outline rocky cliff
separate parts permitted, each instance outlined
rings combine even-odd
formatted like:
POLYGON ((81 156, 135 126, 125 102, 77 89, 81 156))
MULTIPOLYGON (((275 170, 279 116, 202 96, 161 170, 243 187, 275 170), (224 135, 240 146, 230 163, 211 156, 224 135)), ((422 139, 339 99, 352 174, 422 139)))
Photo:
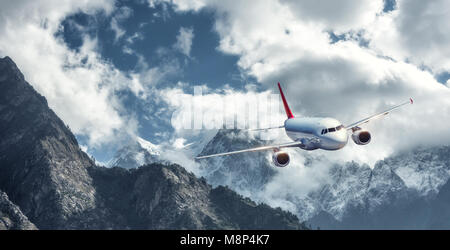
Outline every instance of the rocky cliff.
POLYGON ((29 221, 27 217, 23 214, 19 207, 11 202, 5 192, 0 191, 0 230, 33 230, 37 229, 35 225, 29 221))

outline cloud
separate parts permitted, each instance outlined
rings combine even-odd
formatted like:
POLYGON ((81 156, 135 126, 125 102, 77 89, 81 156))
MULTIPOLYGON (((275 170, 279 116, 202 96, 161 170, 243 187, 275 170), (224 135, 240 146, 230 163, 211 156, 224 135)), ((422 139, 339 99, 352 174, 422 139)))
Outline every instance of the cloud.
MULTIPOLYGON (((280 207, 290 211, 298 215, 301 221, 307 220, 306 215, 314 214, 318 209, 317 205, 307 199, 307 195, 321 188, 324 183, 330 183, 329 169, 333 162, 329 161, 327 157, 314 157, 313 164, 308 166, 306 162, 312 158, 310 152, 302 152, 295 149, 284 149, 291 156, 291 162, 288 167, 282 168, 275 168, 276 174, 264 187, 260 192, 253 194, 254 198, 258 200, 266 203, 273 207, 280 207)), ((271 155, 267 154, 267 160, 271 160, 271 155)))
POLYGON ((177 50, 183 54, 188 57, 190 57, 190 54, 194 36, 194 32, 193 28, 189 28, 181 27, 177 36, 177 40, 173 47, 177 50))
POLYGON ((33 87, 47 98, 49 105, 70 127, 74 133, 88 137, 89 148, 95 147, 130 134, 134 134, 137 128, 134 118, 125 112, 120 101, 115 95, 116 91, 127 89, 130 79, 108 62, 104 61, 97 52, 97 39, 83 34, 83 45, 76 51, 70 50, 61 38, 53 35, 63 28, 60 24, 65 17, 80 11, 92 15, 101 12, 105 15, 110 15, 114 9, 114 1, 47 1, 18 1, 3 3, 0 12, 0 56, 8 55, 15 61, 33 87))
POLYGON ((148 3, 151 8, 154 8, 156 5, 161 4, 165 4, 170 3, 174 5, 176 11, 182 12, 185 11, 198 11, 207 5, 205 0, 147 0, 148 3))
POLYGON ((115 33, 115 42, 116 42, 127 33, 126 32, 119 24, 133 15, 133 11, 130 7, 123 6, 116 10, 112 18, 111 19, 110 27, 115 33))
POLYGON ((377 19, 367 30, 366 36, 370 41, 370 46, 380 54, 394 58, 400 61, 407 61, 413 63, 418 66, 428 68, 434 73, 438 73, 444 71, 450 71, 450 36, 450 6, 447 1, 443 0, 430 1, 410 0, 411 1, 397 0, 397 7, 394 11, 381 15, 377 19))
POLYGON ((330 0, 304 0, 300 1, 296 0, 281 0, 281 4, 286 4, 293 13, 301 20, 306 22, 310 21, 316 24, 323 25, 324 29, 330 29, 338 33, 342 33, 351 30, 357 30, 365 27, 373 22, 377 14, 381 13, 383 9, 383 0, 361 0, 357 1, 351 0, 336 1, 330 0))

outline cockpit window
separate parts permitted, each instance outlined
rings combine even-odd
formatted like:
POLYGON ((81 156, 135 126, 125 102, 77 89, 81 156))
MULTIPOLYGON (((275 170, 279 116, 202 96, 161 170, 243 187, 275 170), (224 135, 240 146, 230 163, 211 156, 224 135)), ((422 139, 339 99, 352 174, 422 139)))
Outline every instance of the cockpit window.
POLYGON ((342 125, 340 125, 334 128, 327 128, 322 130, 321 133, 323 135, 329 132, 333 132, 338 131, 344 128, 344 126, 342 125))

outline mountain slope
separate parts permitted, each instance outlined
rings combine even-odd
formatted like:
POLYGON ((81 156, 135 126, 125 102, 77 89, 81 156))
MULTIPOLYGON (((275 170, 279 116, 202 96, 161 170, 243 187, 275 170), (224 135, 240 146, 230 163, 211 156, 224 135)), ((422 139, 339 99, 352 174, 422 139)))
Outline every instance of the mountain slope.
MULTIPOLYGON (((216 157, 204 159, 199 162, 202 174, 212 185, 224 185, 229 186, 247 196, 258 191, 271 180, 275 173, 274 168, 266 158, 268 152, 251 152, 236 155, 232 155, 225 157, 216 157)), ((212 140, 206 145, 199 155, 206 155, 223 152, 226 152, 262 146, 271 142, 263 141, 251 137, 248 132, 237 130, 219 130, 212 140)))
POLYGON ((33 230, 37 229, 34 224, 30 222, 26 216, 21 212, 20 208, 11 202, 5 192, 0 191, 0 230, 33 230))
POLYGON ((140 229, 148 228, 157 229, 257 229, 265 228, 276 229, 300 229, 304 227, 298 224, 298 220, 293 214, 271 208, 263 204, 258 205, 251 201, 243 198, 234 192, 224 187, 213 188, 203 179, 199 179, 178 165, 166 165, 156 163, 143 166, 137 169, 127 170, 120 168, 107 169, 103 168, 93 169, 92 174, 99 195, 111 198, 104 204, 109 208, 113 218, 108 218, 107 221, 115 220, 116 216, 124 216, 120 218, 130 227, 140 229))
POLYGON ((6 57, 0 61, 0 139, 0 189, 6 192, 11 200, 39 227, 46 228, 63 226, 70 217, 75 217, 84 211, 95 207, 95 190, 92 185, 92 181, 86 169, 95 166, 88 156, 80 150, 76 139, 67 127, 48 106, 45 98, 37 93, 24 79, 24 77, 11 59, 6 57))
MULTIPOLYGON (((11 207, 13 202, 39 229, 226 229, 303 229, 297 218, 290 213, 254 203, 225 188, 213 188, 203 179, 198 179, 179 165, 154 164, 135 169, 111 168, 99 167, 81 150, 74 136, 67 127, 48 106, 45 98, 38 94, 26 81, 12 60, 7 57, 0 60, 0 139, 0 188, 10 199, 2 198, 1 203, 11 207), (234 209, 229 208, 232 203, 234 209)), ((14 216, 20 215, 18 210, 14 216)))

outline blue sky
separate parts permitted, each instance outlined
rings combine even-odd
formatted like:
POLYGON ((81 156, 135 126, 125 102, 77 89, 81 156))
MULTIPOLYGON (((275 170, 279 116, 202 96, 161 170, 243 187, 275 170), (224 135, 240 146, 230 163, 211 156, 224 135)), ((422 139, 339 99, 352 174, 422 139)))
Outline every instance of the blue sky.
POLYGON ((158 66, 164 58, 157 55, 157 49, 164 48, 170 50, 169 55, 178 61, 183 71, 172 78, 167 79, 167 84, 178 80, 201 84, 206 84, 211 87, 217 87, 227 83, 238 88, 242 86, 239 80, 240 73, 236 63, 239 57, 222 53, 217 50, 220 36, 213 30, 214 20, 214 14, 210 11, 203 11, 196 13, 175 13, 169 5, 158 5, 153 9, 146 3, 136 3, 132 1, 116 2, 117 8, 126 7, 133 11, 130 16, 119 23, 125 33, 121 39, 115 42, 115 32, 110 26, 112 17, 107 17, 101 13, 90 15, 79 13, 67 17, 63 22, 64 30, 61 35, 70 48, 75 50, 82 45, 82 34, 72 23, 83 26, 91 36, 98 38, 102 57, 113 62, 118 69, 126 71, 134 71, 137 65, 138 59, 135 55, 126 54, 122 50, 126 43, 126 39, 131 37, 137 32, 142 37, 129 46, 137 53, 143 56, 148 64, 158 66), (191 58, 176 52, 171 47, 175 42, 179 31, 181 27, 192 28, 195 34, 192 43, 191 58))

